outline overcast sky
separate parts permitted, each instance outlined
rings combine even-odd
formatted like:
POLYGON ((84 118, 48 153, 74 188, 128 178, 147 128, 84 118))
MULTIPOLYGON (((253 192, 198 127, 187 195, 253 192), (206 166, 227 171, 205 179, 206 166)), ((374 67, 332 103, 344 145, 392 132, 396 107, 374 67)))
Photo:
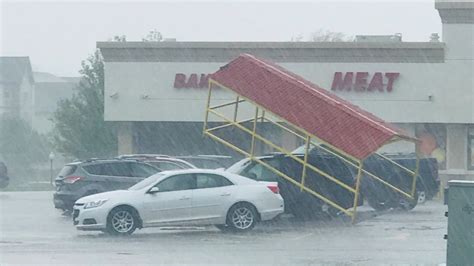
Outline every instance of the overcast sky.
POLYGON ((139 40, 151 30, 156 29, 162 33, 165 38, 175 38, 179 41, 289 41, 293 36, 302 35, 307 39, 312 32, 321 29, 342 32, 348 35, 367 34, 386 34, 403 33, 403 41, 428 41, 430 33, 436 32, 441 33, 441 23, 438 13, 434 8, 434 1, 345 1, 283 2, 261 1, 257 2, 223 0, 218 2, 182 1, 165 2, 161 1, 123 1, 119 3, 108 1, 16 1, 0 0, 0 18, 1 28, 0 56, 30 56, 35 71, 42 71, 64 76, 77 76, 81 61, 94 51, 97 41, 105 41, 115 35, 126 35, 128 41, 139 40))

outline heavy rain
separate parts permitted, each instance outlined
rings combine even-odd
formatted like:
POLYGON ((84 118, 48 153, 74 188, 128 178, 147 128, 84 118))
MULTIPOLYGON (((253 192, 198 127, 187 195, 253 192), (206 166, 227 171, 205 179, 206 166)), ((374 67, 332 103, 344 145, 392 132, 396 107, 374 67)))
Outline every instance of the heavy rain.
POLYGON ((212 1, 148 1, 0 0, 0 265, 446 265, 474 265, 474 2, 470 0, 368 1, 246 1, 234 0, 212 1))

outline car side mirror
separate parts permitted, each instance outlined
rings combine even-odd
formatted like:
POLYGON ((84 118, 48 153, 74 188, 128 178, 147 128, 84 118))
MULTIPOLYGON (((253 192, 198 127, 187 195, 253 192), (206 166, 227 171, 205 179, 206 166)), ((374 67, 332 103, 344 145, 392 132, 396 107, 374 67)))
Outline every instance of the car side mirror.
POLYGON ((158 192, 159 192, 159 188, 157 187, 153 187, 146 193, 150 194, 154 194, 158 192))

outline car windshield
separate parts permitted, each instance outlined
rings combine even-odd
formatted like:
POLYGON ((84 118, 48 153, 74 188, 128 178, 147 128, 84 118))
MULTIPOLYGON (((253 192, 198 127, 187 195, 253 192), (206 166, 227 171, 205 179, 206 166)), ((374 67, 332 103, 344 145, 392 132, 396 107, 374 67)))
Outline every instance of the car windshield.
POLYGON ((167 174, 162 173, 158 173, 156 174, 151 176, 145 179, 129 188, 127 189, 130 190, 140 190, 144 188, 149 186, 160 179, 162 177, 166 175, 167 174))

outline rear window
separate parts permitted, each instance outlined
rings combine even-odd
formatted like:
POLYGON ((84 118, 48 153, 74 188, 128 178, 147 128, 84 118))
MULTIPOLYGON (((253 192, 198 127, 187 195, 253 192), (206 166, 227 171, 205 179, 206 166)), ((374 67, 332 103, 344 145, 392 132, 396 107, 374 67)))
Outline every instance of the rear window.
POLYGON ((113 176, 125 176, 127 177, 132 176, 131 170, 129 164, 125 162, 112 162, 110 163, 103 163, 88 165, 83 167, 87 172, 94 175, 113 176))
MULTIPOLYGON (((253 163, 241 172, 240 175, 244 176, 257 181, 278 181, 278 175, 269 169, 265 166, 257 162, 253 162, 253 163)), ((281 170, 279 166, 279 161, 276 159, 270 158, 272 159, 264 159, 265 163, 270 164, 271 166, 281 170)))
POLYGON ((163 171, 172 170, 186 169, 190 168, 174 162, 162 161, 147 161, 148 164, 151 164, 157 167, 161 170, 163 171))
POLYGON ((103 175, 105 174, 103 165, 101 164, 97 164, 93 165, 89 165, 83 166, 84 170, 90 174, 97 175, 103 175))
POLYGON ((148 177, 158 172, 158 169, 155 169, 154 167, 144 164, 135 163, 131 163, 131 173, 133 177, 148 177))
POLYGON ((198 168, 205 169, 212 169, 225 168, 225 166, 218 161, 212 159, 198 158, 182 158, 186 161, 192 164, 198 168))
POLYGON ((58 176, 62 176, 62 177, 70 175, 77 169, 77 166, 73 165, 67 165, 63 167, 59 173, 58 176))

